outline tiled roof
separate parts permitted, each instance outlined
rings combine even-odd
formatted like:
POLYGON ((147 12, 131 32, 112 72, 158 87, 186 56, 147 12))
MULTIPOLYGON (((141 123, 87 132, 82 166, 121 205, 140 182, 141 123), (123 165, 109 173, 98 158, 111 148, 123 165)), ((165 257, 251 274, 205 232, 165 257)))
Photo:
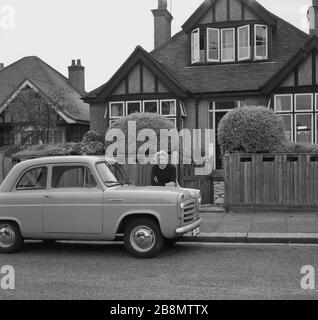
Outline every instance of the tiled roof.
POLYGON ((49 98, 55 99, 57 95, 63 95, 64 107, 62 113, 76 122, 89 122, 90 118, 89 111, 89 105, 82 101, 81 96, 69 83, 68 79, 36 56, 31 56, 29 57, 25 57, 8 66, 0 71, 0 107, 14 94, 25 81, 30 81, 38 90, 49 98))

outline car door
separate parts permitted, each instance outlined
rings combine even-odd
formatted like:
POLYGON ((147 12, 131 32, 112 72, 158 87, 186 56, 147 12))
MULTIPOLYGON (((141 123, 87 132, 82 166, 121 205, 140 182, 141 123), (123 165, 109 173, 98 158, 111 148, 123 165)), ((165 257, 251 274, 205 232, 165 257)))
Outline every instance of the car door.
POLYGON ((67 165, 52 165, 51 172, 50 187, 44 199, 44 233, 75 234, 98 234, 102 233, 102 222, 103 204, 102 206, 103 191, 98 185, 89 168, 85 165, 73 164, 67 165))

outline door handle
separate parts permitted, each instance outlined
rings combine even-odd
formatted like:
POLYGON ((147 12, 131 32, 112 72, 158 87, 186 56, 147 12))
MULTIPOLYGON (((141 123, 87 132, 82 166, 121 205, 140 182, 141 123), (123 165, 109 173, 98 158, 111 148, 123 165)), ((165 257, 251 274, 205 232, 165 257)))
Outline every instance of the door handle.
POLYGON ((50 198, 50 196, 48 195, 43 196, 46 198, 50 198))
POLYGON ((123 202, 123 199, 109 199, 109 202, 118 203, 123 202))

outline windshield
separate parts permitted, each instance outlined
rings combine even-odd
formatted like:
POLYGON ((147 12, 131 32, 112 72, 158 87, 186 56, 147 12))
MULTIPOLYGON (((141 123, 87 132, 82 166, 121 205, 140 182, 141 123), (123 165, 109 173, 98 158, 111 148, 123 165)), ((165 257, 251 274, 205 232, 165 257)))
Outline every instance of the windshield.
POLYGON ((98 171, 104 183, 108 186, 131 184, 122 166, 118 163, 110 164, 104 162, 96 165, 98 171))

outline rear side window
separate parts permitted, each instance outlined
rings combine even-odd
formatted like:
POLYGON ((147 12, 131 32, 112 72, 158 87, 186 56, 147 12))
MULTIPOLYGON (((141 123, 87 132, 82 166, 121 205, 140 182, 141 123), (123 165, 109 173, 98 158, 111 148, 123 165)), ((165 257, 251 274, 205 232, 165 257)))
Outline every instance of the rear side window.
POLYGON ((46 189, 47 183, 47 168, 45 167, 41 167, 39 168, 31 169, 24 174, 19 181, 16 187, 17 190, 41 190, 46 189))
POLYGON ((57 167, 53 167, 52 176, 52 185, 51 183, 52 188, 91 188, 97 186, 96 182, 93 176, 88 168, 84 166, 59 166, 57 167))

